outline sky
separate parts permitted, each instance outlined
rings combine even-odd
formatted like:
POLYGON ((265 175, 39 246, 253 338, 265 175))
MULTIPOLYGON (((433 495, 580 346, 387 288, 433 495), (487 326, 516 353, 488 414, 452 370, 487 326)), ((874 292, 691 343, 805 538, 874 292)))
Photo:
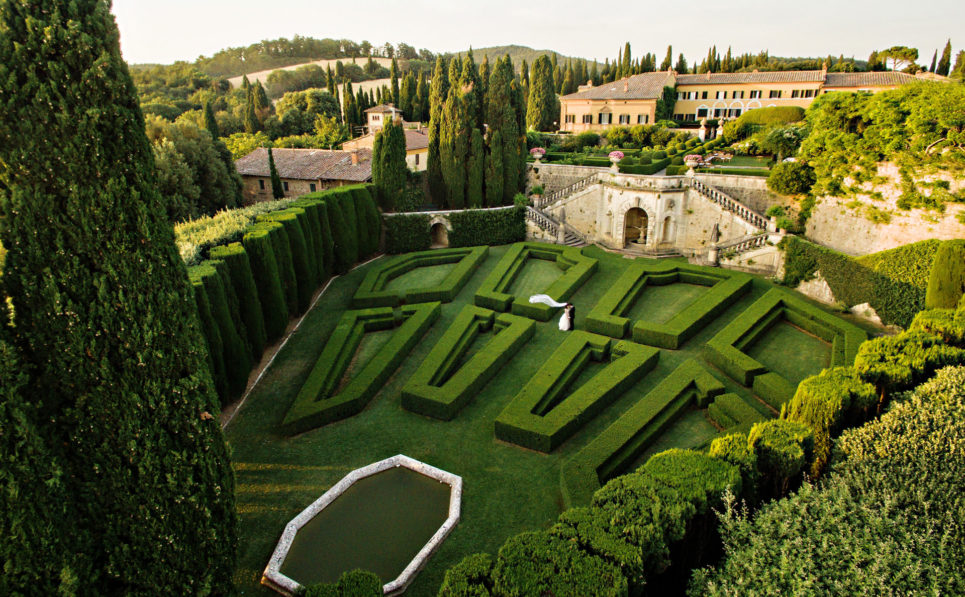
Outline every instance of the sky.
POLYGON ((403 42, 438 53, 499 45, 516 44, 591 59, 614 58, 624 42, 630 41, 634 57, 653 51, 661 60, 668 44, 673 44, 674 56, 683 51, 691 65, 705 56, 710 45, 716 44, 722 54, 730 44, 735 54, 766 49, 774 56, 815 56, 831 54, 866 59, 872 50, 901 45, 919 48, 919 63, 930 63, 932 53, 951 38, 955 52, 965 47, 965 0, 920 0, 911 4, 904 0, 815 0, 801 2, 746 0, 673 2, 645 0, 621 2, 587 2, 583 0, 485 0, 468 3, 461 0, 371 0, 364 2, 317 0, 113 0, 113 10, 120 28, 122 53, 129 63, 169 63, 210 55, 226 47, 245 46, 266 39, 299 36, 369 41, 374 45, 403 42))

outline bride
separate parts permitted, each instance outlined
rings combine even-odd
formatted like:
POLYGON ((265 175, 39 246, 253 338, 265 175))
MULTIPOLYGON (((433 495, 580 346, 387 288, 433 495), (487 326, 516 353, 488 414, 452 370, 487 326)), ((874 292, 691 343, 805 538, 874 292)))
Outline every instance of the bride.
POLYGON ((557 302, 549 296, 544 294, 539 295, 534 295, 529 298, 529 303, 541 303, 556 308, 563 307, 564 309, 559 322, 559 329, 562 331, 573 331, 574 306, 570 303, 565 303, 557 302))

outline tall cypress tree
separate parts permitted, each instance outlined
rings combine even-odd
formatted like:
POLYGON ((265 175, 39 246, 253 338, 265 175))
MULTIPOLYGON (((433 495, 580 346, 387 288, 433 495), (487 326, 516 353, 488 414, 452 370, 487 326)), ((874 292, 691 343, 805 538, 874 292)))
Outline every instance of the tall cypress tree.
POLYGON ((485 205, 491 207, 501 205, 503 200, 504 171, 503 166, 503 148, 501 135, 498 130, 490 130, 487 135, 487 142, 488 150, 485 165, 485 205))
POLYGON ((660 71, 669 71, 673 65, 672 46, 668 45, 666 54, 660 66, 660 71))
POLYGON ((943 76, 948 76, 950 71, 952 46, 951 48, 950 38, 944 48, 935 70, 936 73, 943 76))
POLYGON ((391 63, 391 71, 390 75, 391 81, 391 85, 392 103, 397 107, 399 107, 400 99, 399 76, 397 61, 394 57, 391 63))
POLYGON ((434 202, 440 205, 449 204, 446 195, 446 188, 442 173, 442 164, 440 160, 440 150, 441 128, 443 124, 443 111, 449 88, 449 82, 446 65, 442 57, 437 57, 432 79, 429 95, 429 109, 430 113, 428 137, 427 174, 430 194, 434 202))
POLYGON ((260 130, 260 123, 256 115, 256 111, 254 103, 253 87, 249 86, 246 96, 246 100, 244 114, 244 120, 243 124, 246 132, 252 135, 260 130))
POLYGON ((258 80, 252 88, 253 104, 259 120, 263 120, 271 111, 272 105, 263 86, 258 80))
POLYGON ((399 103, 398 107, 403 113, 403 118, 408 121, 414 121, 416 118, 413 109, 417 84, 415 78, 410 71, 403 79, 402 85, 400 90, 399 103))
POLYGON ((270 179, 273 197, 275 199, 280 199, 285 197, 284 189, 273 158, 273 152, 271 146, 268 149, 268 156, 270 179))
POLYGON ((424 72, 419 77, 414 103, 418 113, 415 119, 419 122, 427 122, 429 119, 429 86, 424 72))
POLYGON ((466 206, 472 208, 479 208, 483 206, 484 200, 484 191, 483 180, 485 164, 485 149, 481 132, 478 128, 472 128, 470 141, 468 158, 466 162, 466 206))
POLYGON ((31 489, 32 479, 12 484, 6 464, 0 479, 3 576, 0 592, 30 594, 228 594, 231 590, 236 538, 232 473, 217 417, 218 407, 192 292, 156 187, 153 158, 134 86, 120 53, 117 29, 106 0, 0 2, 0 63, 6 75, 0 78, 0 239, 7 250, 1 286, 13 309, 4 318, 3 333, 17 354, 4 354, 0 376, 5 414, 11 405, 20 412, 13 429, 3 428, 0 459, 7 463, 31 457, 54 497, 14 489, 31 489), (7 400, 11 393, 29 398, 29 410, 7 400), (32 443, 10 447, 26 431, 32 443))
POLYGON ((372 161, 372 170, 373 182, 379 190, 383 206, 388 209, 393 209, 405 187, 407 175, 405 134, 401 123, 394 120, 386 124, 376 135, 374 142, 372 161))
MULTIPOLYGON (((520 98, 515 96, 513 88, 514 76, 511 60, 507 55, 497 63, 490 80, 486 103, 486 119, 491 131, 499 133, 499 151, 501 155, 498 161, 503 179, 500 183, 487 183, 487 191, 498 187, 504 195, 500 198, 486 196, 492 206, 510 202, 517 189, 518 170, 526 164, 519 162, 517 152, 518 139, 521 135, 517 110, 521 107, 520 98)), ((490 137, 490 152, 494 151, 493 138, 490 137)))
POLYGON ((467 53, 463 60, 459 84, 463 89, 464 95, 462 99, 464 103, 464 109, 475 127, 481 128, 484 123, 482 86, 479 79, 479 73, 474 60, 471 48, 467 53))
POLYGON ((529 99, 527 109, 527 128, 539 131, 552 131, 553 123, 558 113, 556 109, 556 97, 551 64, 545 54, 534 60, 529 99))
POLYGON ((451 87, 442 112, 439 148, 441 171, 446 193, 447 205, 455 210, 465 208, 466 190, 466 164, 469 152, 469 144, 471 133, 470 119, 465 107, 467 94, 462 94, 456 87, 451 87))
POLYGON ((220 136, 220 130, 215 117, 210 101, 206 101, 204 104, 204 127, 216 141, 220 136))

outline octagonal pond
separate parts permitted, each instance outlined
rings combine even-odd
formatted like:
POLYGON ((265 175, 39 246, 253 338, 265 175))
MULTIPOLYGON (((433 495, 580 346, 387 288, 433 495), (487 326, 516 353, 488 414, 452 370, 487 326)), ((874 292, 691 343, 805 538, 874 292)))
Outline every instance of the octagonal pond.
POLYGON ((358 568, 372 571, 382 579, 387 594, 397 593, 408 585, 434 549, 446 536, 458 520, 461 496, 461 478, 400 455, 352 472, 289 523, 265 574, 266 583, 287 593, 315 583, 335 583, 343 572, 358 568))

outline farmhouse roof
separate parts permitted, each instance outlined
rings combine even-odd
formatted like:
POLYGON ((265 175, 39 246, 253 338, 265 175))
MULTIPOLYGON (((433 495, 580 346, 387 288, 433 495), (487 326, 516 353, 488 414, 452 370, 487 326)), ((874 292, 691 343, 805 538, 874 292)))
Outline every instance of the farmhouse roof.
MULTIPOLYGON (((352 151, 347 151, 316 149, 291 149, 279 148, 272 150, 274 161, 280 178, 296 180, 337 180, 355 182, 362 182, 371 179, 371 151, 366 149, 357 150, 357 163, 353 163, 352 151)), ((235 161, 236 170, 243 176, 270 177, 267 148, 258 148, 247 155, 235 161)))
POLYGON ((635 75, 609 83, 602 84, 591 88, 564 96, 563 99, 585 99, 589 100, 600 99, 658 99, 662 97, 664 86, 674 86, 673 76, 671 72, 662 71, 635 75))
POLYGON ((800 71, 767 71, 732 73, 710 73, 682 75, 677 76, 677 86, 717 84, 768 83, 804 83, 808 82, 821 83, 825 78, 825 72, 820 70, 800 71))
POLYGON ((364 110, 364 113, 392 113, 401 112, 401 110, 397 108, 391 103, 385 104, 380 104, 370 108, 364 110))
POLYGON ((916 77, 907 73, 887 71, 888 72, 855 72, 851 73, 845 72, 828 72, 825 85, 829 87, 855 87, 878 86, 901 85, 914 81, 916 77))

